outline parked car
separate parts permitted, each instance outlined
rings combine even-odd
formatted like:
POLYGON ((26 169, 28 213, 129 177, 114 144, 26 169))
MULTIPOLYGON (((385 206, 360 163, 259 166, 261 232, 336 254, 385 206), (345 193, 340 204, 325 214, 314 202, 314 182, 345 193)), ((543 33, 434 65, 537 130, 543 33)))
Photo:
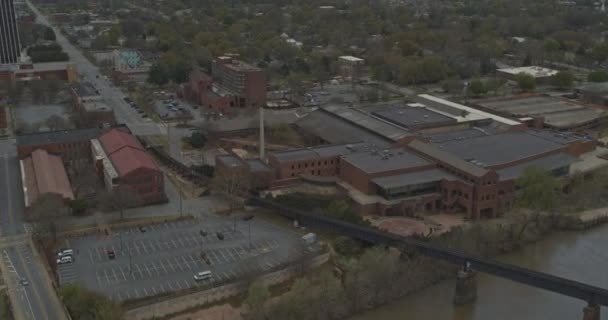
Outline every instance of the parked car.
POLYGON ((60 258, 64 257, 65 256, 72 256, 74 253, 73 249, 67 249, 63 248, 65 249, 59 249, 57 252, 57 257, 60 258))
POLYGON ((224 239, 224 235, 220 232, 217 232, 216 235, 219 240, 223 240, 224 239))
POLYGON ((56 261, 58 265, 63 264, 72 263, 73 261, 73 260, 72 256, 64 256, 62 257, 57 259, 57 261, 56 261))
POLYGON ((107 250, 107 255, 109 259, 115 259, 116 255, 115 257, 115 253, 114 250, 110 249, 107 250))
POLYGON ((210 279, 212 276, 212 275, 211 271, 201 271, 194 275, 194 280, 197 281, 201 281, 206 279, 210 279))

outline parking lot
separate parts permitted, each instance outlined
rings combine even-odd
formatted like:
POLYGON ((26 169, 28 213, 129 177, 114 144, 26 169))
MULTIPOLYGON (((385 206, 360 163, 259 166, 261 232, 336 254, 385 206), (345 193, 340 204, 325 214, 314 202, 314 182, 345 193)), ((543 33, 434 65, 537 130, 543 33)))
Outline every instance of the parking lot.
POLYGON ((167 98, 169 99, 156 99, 154 102, 154 107, 161 119, 166 120, 188 118, 192 119, 197 112, 195 108, 189 104, 183 101, 167 98))
POLYGON ((199 222, 193 220, 173 222, 148 226, 144 229, 136 228, 117 230, 109 236, 100 236, 94 235, 70 240, 68 246, 74 250, 74 262, 58 265, 57 271, 60 284, 78 282, 93 290, 106 294, 115 300, 120 301, 139 298, 201 285, 210 286, 217 282, 232 281, 257 272, 266 271, 296 259, 303 253, 303 247, 298 234, 279 228, 257 218, 245 222, 240 216, 237 219, 207 215, 199 222), (210 280, 195 281, 194 276, 197 272, 210 270, 214 274, 210 280))

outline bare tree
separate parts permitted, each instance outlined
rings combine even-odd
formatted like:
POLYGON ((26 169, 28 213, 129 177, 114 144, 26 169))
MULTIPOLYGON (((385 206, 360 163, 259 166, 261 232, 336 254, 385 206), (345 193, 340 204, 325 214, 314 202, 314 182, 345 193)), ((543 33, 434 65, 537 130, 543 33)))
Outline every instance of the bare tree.
POLYGON ((32 80, 29 84, 30 94, 31 92, 33 102, 39 104, 44 103, 45 99, 45 86, 42 80, 32 80))
POLYGON ((90 161, 75 161, 70 167, 72 174, 70 178, 72 187, 76 196, 80 195, 83 190, 88 187, 95 186, 99 179, 99 178, 95 172, 95 169, 90 161))
POLYGON ((229 213, 232 213, 233 210, 238 201, 238 197, 247 191, 250 185, 250 178, 247 172, 243 169, 235 168, 221 170, 216 173, 212 181, 212 185, 214 190, 226 196, 229 202, 229 213))
POLYGON ((109 211, 114 211, 118 210, 120 213, 120 220, 124 220, 124 210, 128 208, 137 206, 140 202, 140 198, 136 191, 132 188, 128 186, 124 185, 120 185, 107 192, 101 193, 98 197, 98 202, 102 210, 109 211))
POLYGON ((57 239, 57 231, 56 218, 65 214, 67 211, 62 198, 60 194, 43 194, 27 209, 27 217, 29 221, 33 222, 33 237, 46 249, 54 246, 57 239))
POLYGON ((54 103, 58 95, 62 88, 62 82, 57 79, 53 77, 50 78, 42 81, 45 87, 46 99, 49 103, 54 103))

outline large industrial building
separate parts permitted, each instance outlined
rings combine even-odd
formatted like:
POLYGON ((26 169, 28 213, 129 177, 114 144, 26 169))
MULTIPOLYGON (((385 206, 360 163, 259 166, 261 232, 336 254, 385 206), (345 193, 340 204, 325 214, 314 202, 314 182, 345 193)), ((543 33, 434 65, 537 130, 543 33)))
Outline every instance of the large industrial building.
POLYGON ((580 104, 566 99, 536 94, 529 94, 507 97, 495 98, 473 101, 478 108, 503 116, 516 118, 520 121, 528 123, 532 126, 539 128, 544 127, 559 130, 578 130, 597 126, 605 122, 608 117, 608 113, 604 110, 596 106, 580 104))
POLYGON ((569 175, 571 165, 579 161, 579 155, 596 149, 596 141, 582 134, 528 128, 518 120, 469 107, 428 95, 419 95, 415 103, 381 104, 353 108, 345 106, 323 107, 297 122, 298 129, 314 136, 328 145, 270 153, 268 160, 276 175, 275 187, 298 182, 302 178, 307 180, 332 181, 340 189, 347 193, 357 211, 363 214, 402 215, 424 212, 464 212, 468 218, 495 217, 512 204, 515 190, 515 181, 529 166, 538 166, 558 176, 569 175))
POLYGON ((134 136, 125 128, 112 128, 91 141, 92 156, 99 175, 103 178, 107 190, 112 190, 117 187, 122 186, 127 186, 138 195, 137 204, 150 204, 163 202, 167 200, 164 188, 164 177, 163 173, 146 152, 144 148, 134 136))

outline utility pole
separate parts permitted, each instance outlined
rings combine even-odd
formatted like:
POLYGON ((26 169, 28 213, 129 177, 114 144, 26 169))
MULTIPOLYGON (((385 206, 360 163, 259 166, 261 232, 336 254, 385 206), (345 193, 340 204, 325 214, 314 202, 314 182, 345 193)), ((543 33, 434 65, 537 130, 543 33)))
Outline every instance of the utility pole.
POLYGON ((259 111, 259 122, 260 120, 259 127, 260 134, 259 139, 260 139, 259 144, 259 155, 261 160, 264 161, 265 155, 265 146, 264 125, 264 108, 260 106, 259 111))

